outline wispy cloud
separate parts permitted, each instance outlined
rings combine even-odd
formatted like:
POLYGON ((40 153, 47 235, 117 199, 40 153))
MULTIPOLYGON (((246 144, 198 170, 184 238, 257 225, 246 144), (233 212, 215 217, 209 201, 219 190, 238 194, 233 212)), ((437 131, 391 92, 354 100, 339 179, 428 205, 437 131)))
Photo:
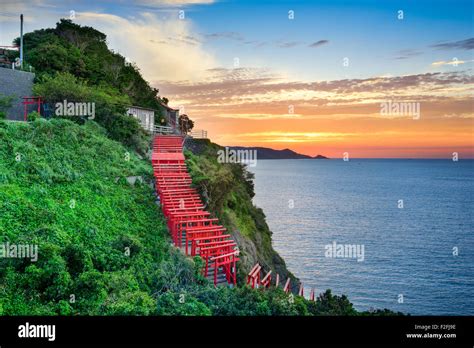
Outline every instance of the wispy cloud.
POLYGON ((394 59, 400 60, 407 59, 424 54, 421 51, 413 49, 406 49, 398 51, 396 56, 394 59))
POLYGON ((279 41, 278 43, 277 41, 277 46, 281 48, 292 48, 297 46, 301 44, 301 42, 295 41, 279 41))
POLYGON ((216 2, 215 0, 136 0, 135 2, 140 5, 159 7, 171 6, 175 6, 179 7, 182 6, 195 5, 199 5, 206 4, 204 5, 212 4, 216 2))
POLYGON ((314 42, 309 45, 308 47, 315 48, 316 48, 329 43, 329 40, 321 40, 314 42))
POLYGON ((244 39, 242 35, 239 33, 230 31, 228 32, 220 32, 205 34, 203 35, 208 39, 228 39, 238 41, 243 41, 244 39))
POLYGON ((350 79, 314 82, 289 81, 264 69, 253 69, 249 68, 229 69, 220 68, 210 70, 214 76, 211 80, 192 83, 183 82, 170 84, 165 81, 159 82, 165 86, 168 93, 184 95, 202 95, 208 93, 214 94, 219 90, 219 96, 226 97, 241 95, 244 90, 246 95, 273 93, 285 93, 303 91, 319 93, 320 98, 324 96, 323 92, 330 93, 336 93, 347 96, 351 94, 368 92, 385 94, 398 91, 403 92, 409 89, 421 88, 419 90, 439 90, 439 88, 453 84, 474 84, 474 76, 464 72, 456 72, 444 73, 438 72, 403 76, 383 77, 374 77, 362 79, 350 79))
POLYGON ((311 143, 319 141, 335 140, 359 135, 355 133, 343 132, 294 132, 274 131, 269 132, 263 132, 241 133, 236 135, 236 139, 242 141, 255 142, 257 139, 259 142, 278 143, 280 142, 285 143, 296 143, 311 142, 311 143))
MULTIPOLYGON (((423 120, 446 119, 445 114, 455 115, 449 120, 469 120, 464 116, 472 113, 472 91, 474 87, 474 78, 469 71, 459 72, 440 72, 401 76, 392 76, 312 82, 290 81, 268 70, 244 68, 234 69, 209 69, 210 79, 196 83, 183 81, 177 83, 161 81, 155 83, 164 96, 170 97, 176 105, 183 105, 191 117, 201 118, 200 127, 216 127, 220 124, 226 128, 253 128, 258 124, 264 129, 278 125, 283 128, 294 127, 304 130, 311 125, 318 128, 324 125, 327 129, 340 128, 349 121, 353 126, 362 125, 358 131, 365 133, 368 126, 381 128, 383 123, 387 126, 398 124, 394 119, 412 122, 412 117, 385 117, 381 115, 381 103, 390 101, 399 102, 415 102, 421 104, 421 116, 423 120)), ((268 141, 278 141, 272 136, 268 141)))
MULTIPOLYGON (((449 42, 444 42, 433 44, 427 47, 434 48, 440 50, 446 50, 455 49, 470 50, 474 48, 474 37, 469 39, 464 40, 449 42)), ((405 49, 398 51, 394 59, 401 60, 407 59, 422 55, 423 51, 416 49, 405 49)), ((450 63, 443 64, 436 62, 431 65, 435 66, 440 65, 445 65, 450 63)))
POLYGON ((470 38, 468 39, 451 42, 444 42, 436 44, 429 46, 431 47, 442 50, 459 49, 466 50, 470 50, 474 49, 474 38, 470 38))
POLYGON ((219 32, 203 34, 201 35, 208 40, 212 40, 225 39, 235 41, 241 44, 250 45, 257 48, 270 45, 275 47, 282 48, 292 48, 304 45, 312 48, 319 47, 328 43, 328 40, 321 40, 308 44, 307 42, 297 41, 289 41, 281 39, 274 41, 269 41, 255 40, 246 38, 241 34, 237 32, 230 31, 228 32, 219 32))
POLYGON ((164 78, 169 81, 190 80, 201 80, 208 75, 208 70, 217 65, 214 57, 205 51, 199 39, 193 34, 195 31, 191 22, 181 20, 177 18, 169 19, 162 19, 152 13, 141 13, 138 18, 130 19, 111 14, 91 12, 77 12, 76 20, 79 24, 91 26, 107 34, 107 40, 111 48, 126 56, 129 60, 137 63, 147 79, 154 80, 164 78), (133 37, 133 40, 123 40, 124 37, 133 37))
POLYGON ((241 113, 237 115, 235 114, 229 114, 223 113, 221 114, 216 114, 215 117, 224 118, 236 118, 240 119, 259 120, 282 119, 295 119, 303 117, 303 115, 299 114, 292 114, 288 113, 279 115, 278 114, 268 113, 241 113))
POLYGON ((453 60, 449 61, 437 61, 432 63, 432 66, 439 66, 448 65, 455 66, 455 67, 459 65, 465 64, 469 62, 473 62, 474 60, 466 60, 468 61, 460 60, 453 60))

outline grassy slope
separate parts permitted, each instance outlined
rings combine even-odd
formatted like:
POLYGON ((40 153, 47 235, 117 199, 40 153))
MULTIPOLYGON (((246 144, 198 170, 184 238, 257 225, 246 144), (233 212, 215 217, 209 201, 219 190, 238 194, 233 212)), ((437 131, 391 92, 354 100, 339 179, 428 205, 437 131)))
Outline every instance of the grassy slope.
MULTIPOLYGON (((151 168, 147 161, 141 160, 118 143, 105 138, 102 129, 93 123, 82 126, 64 120, 40 121, 31 124, 0 122, 0 242, 39 245, 39 260, 35 263, 28 260, 0 259, 0 314, 52 314, 56 313, 111 314, 148 314, 156 310, 156 302, 151 295, 157 289, 177 280, 167 279, 160 265, 172 255, 162 215, 155 203, 152 189, 145 185, 130 186, 123 177, 133 175, 151 176, 151 168), (73 305, 69 301, 71 293, 77 298, 73 305)), ((178 256, 175 261, 188 271, 193 279, 191 261, 178 256)))

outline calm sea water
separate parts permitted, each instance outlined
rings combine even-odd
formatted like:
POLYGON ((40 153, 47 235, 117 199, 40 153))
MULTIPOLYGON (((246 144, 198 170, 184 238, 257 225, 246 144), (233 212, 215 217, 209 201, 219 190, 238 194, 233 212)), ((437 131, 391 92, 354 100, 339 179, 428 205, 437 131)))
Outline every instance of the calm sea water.
POLYGON ((320 292, 329 288, 336 294, 346 294, 358 310, 385 308, 417 315, 474 315, 474 160, 462 160, 455 162, 444 160, 363 160, 351 159, 348 163, 341 160, 259 160, 257 166, 249 169, 256 174, 256 195, 253 202, 263 209, 273 234, 274 247, 286 261, 288 268, 304 283, 306 295, 313 286, 320 292), (334 242, 341 244, 356 244, 364 246, 364 262, 353 258, 331 258, 325 256, 325 246, 334 242), (403 208, 399 208, 399 200, 403 200, 403 208), (452 255, 456 247, 459 255, 452 255))

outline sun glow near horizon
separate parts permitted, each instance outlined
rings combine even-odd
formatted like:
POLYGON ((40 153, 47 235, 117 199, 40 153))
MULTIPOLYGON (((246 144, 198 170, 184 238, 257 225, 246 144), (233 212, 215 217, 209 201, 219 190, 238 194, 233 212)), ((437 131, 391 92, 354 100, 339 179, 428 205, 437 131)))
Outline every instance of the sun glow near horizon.
POLYGON ((345 152, 350 153, 352 157, 367 158, 451 158, 454 151, 458 153, 460 158, 472 158, 472 145, 464 145, 472 141, 472 132, 459 133, 455 139, 441 131, 436 133, 430 133, 428 140, 416 132, 411 133, 390 131, 368 133, 306 132, 283 132, 275 131, 273 132, 242 133, 237 135, 231 134, 222 135, 219 139, 218 143, 231 146, 253 146, 270 147, 279 150, 289 148, 300 153, 312 156, 320 154, 333 158, 341 158, 345 152))
MULTIPOLYGON (((266 84, 261 84, 258 76, 249 75, 244 78, 224 78, 221 82, 162 85, 164 90, 177 98, 177 105, 184 105, 185 112, 198 117, 197 127, 207 129, 211 140, 223 145, 262 146, 278 149, 290 148, 308 155, 322 154, 332 157, 339 156, 343 152, 356 152, 358 157, 369 157, 450 158, 453 152, 462 153, 463 158, 474 158, 474 111, 472 99, 474 88, 474 79, 470 71, 455 70, 390 77, 359 78, 308 83, 266 77, 266 84)), ((233 69, 219 73, 235 74, 233 69)))

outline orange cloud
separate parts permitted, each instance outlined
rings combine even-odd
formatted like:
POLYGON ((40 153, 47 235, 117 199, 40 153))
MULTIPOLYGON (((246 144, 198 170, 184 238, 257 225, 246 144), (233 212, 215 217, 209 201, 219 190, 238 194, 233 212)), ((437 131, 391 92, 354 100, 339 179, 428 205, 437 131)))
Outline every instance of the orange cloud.
POLYGON ((156 86, 177 105, 183 105, 187 114, 198 119, 197 127, 207 129, 212 140, 223 145, 263 146, 280 149, 289 148, 309 155, 322 154, 332 157, 341 157, 343 152, 349 152, 352 157, 429 157, 450 158, 453 152, 458 152, 461 156, 474 158, 473 118, 474 111, 472 97, 474 78, 469 71, 441 72, 402 76, 382 76, 370 78, 311 82, 291 81, 264 70, 243 68, 239 69, 210 69, 210 78, 197 82, 172 82, 160 81, 156 86), (382 111, 382 105, 389 103, 415 103, 419 109, 419 118, 409 114, 387 114, 382 111))

